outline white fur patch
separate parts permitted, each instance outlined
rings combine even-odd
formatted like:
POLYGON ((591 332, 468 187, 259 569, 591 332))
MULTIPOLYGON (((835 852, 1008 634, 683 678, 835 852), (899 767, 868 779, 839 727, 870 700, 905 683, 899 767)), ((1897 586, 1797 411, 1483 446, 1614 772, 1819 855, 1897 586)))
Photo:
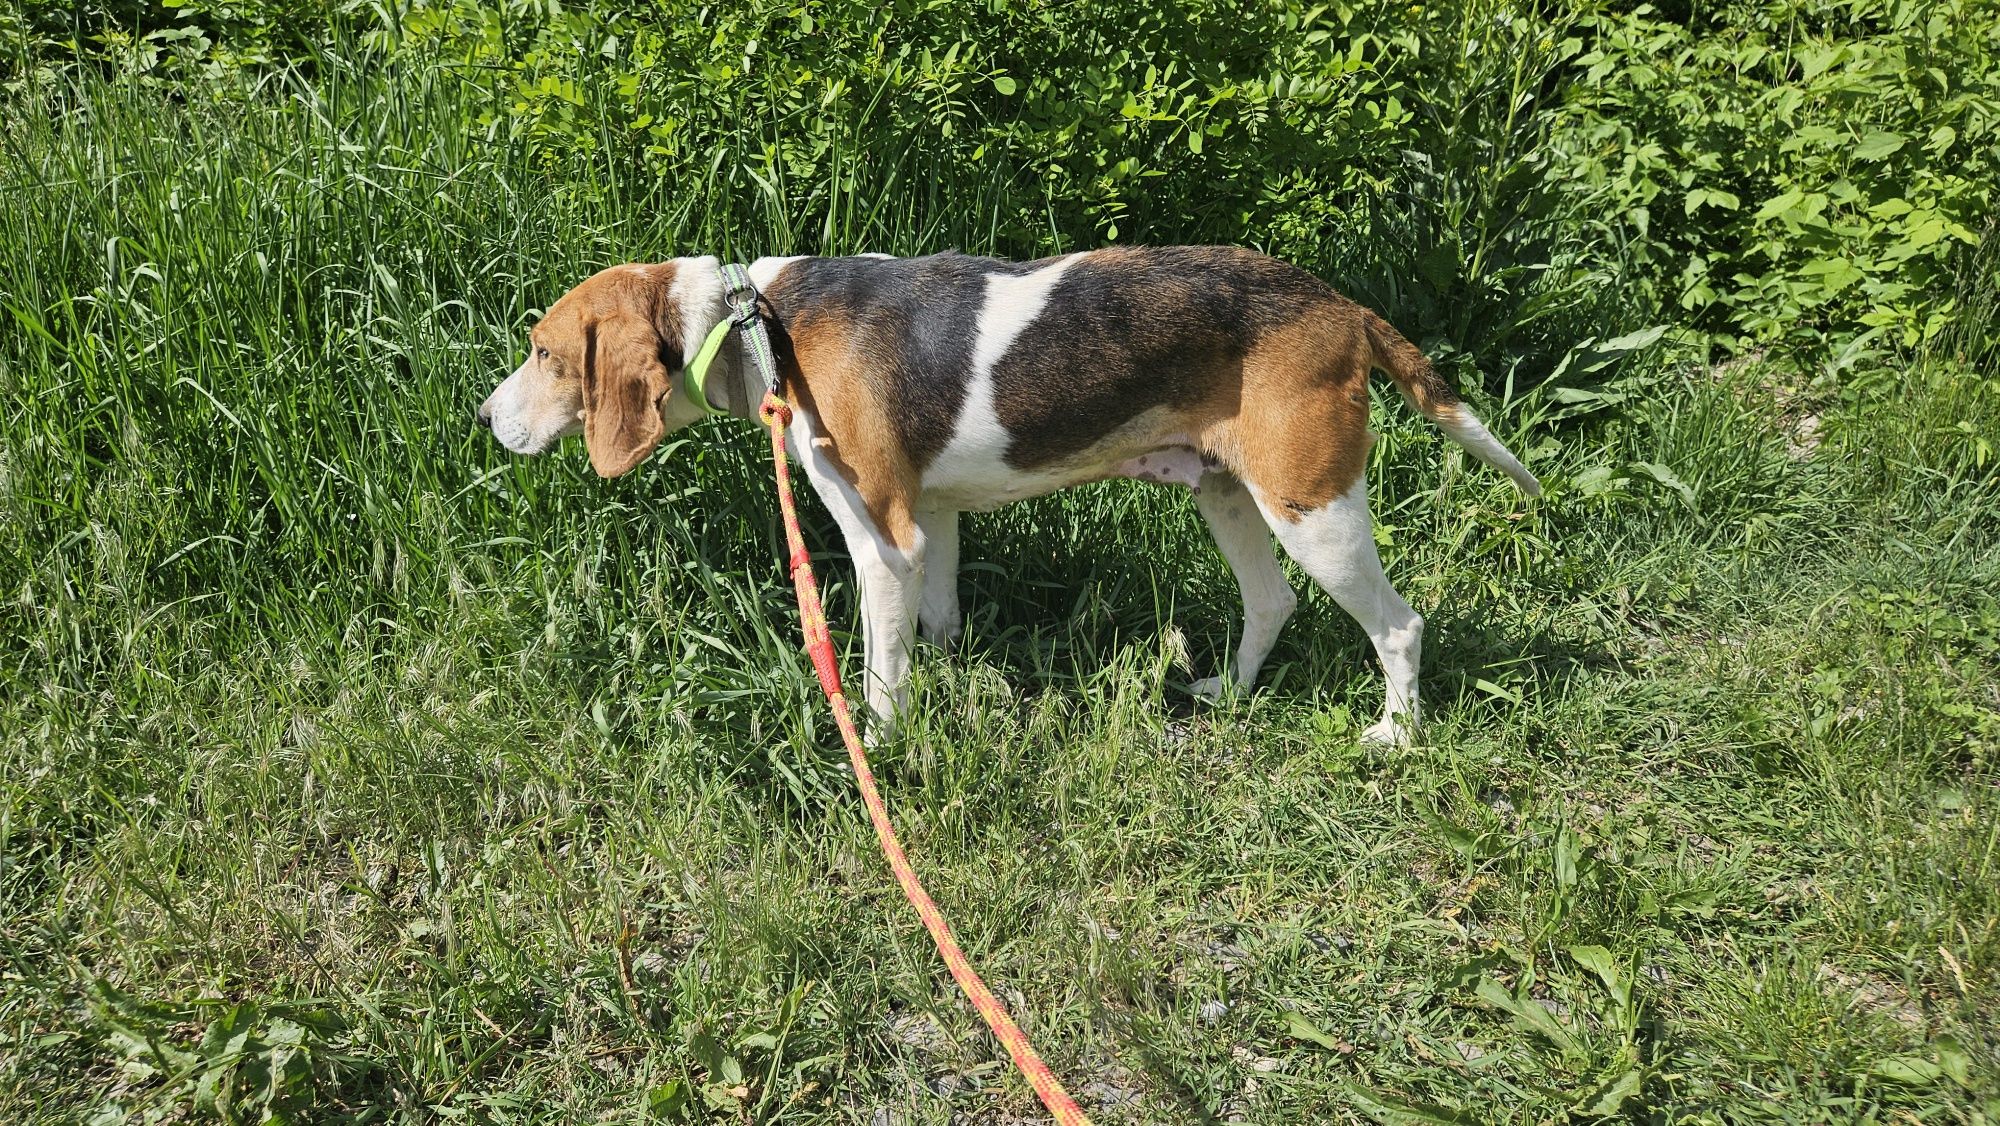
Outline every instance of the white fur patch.
POLYGON ((769 287, 786 266, 807 256, 761 257, 746 268, 753 283, 761 290, 769 287))
POLYGON ((548 393, 549 377, 538 362, 531 345, 530 355, 496 388, 480 407, 480 416, 487 421, 495 438, 512 453, 527 455, 539 454, 561 439, 581 432, 582 427, 573 409, 562 409, 567 404, 548 393))
MULTIPOLYGON (((860 589, 865 667, 862 683, 865 700, 877 721, 889 722, 904 700, 911 661, 915 621, 924 580, 920 563, 925 549, 921 533, 907 555, 874 524, 857 490, 836 467, 814 416, 802 407, 795 407, 787 447, 840 527, 853 564, 860 589)), ((871 724, 870 737, 874 738, 880 728, 871 724)))
POLYGON ((689 358, 696 354, 711 329, 727 314, 718 258, 711 256, 677 258, 674 279, 668 290, 668 298, 678 310, 683 328, 682 355, 689 358))
POLYGON ((1482 422, 1463 406, 1459 405, 1440 414, 1435 420, 1451 439, 1483 462, 1512 478, 1525 494, 1532 497, 1541 495, 1542 488, 1537 478, 1489 432, 1482 422))
POLYGON ((1348 492, 1320 508, 1286 520, 1253 488, 1259 509, 1289 555, 1361 625, 1374 646, 1385 677, 1385 705, 1383 719, 1363 733, 1366 741, 1404 743, 1419 721, 1418 682, 1423 621, 1392 587, 1383 571, 1373 537, 1365 481, 1356 481, 1348 492))
POLYGON ((924 492, 964 508, 983 509, 1055 487, 1038 475, 1020 474, 1004 461, 1012 439, 997 416, 993 369, 1045 308, 1058 281, 1079 256, 1067 256, 1037 271, 1022 275, 988 274, 986 298, 979 315, 965 396, 951 440, 923 472, 924 492))

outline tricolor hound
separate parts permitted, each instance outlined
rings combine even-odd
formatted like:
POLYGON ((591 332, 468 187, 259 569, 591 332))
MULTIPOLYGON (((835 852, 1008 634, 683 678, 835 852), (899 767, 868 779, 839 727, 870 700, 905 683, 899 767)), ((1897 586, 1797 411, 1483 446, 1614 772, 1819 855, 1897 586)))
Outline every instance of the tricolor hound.
MULTIPOLYGON (((1188 485, 1240 587, 1245 615, 1234 666, 1193 686, 1207 698, 1251 684, 1297 600, 1266 538, 1269 533, 1368 633, 1387 677, 1384 717, 1365 734, 1372 741, 1403 742, 1419 721, 1417 678, 1423 621, 1385 579, 1372 533, 1365 488, 1370 368, 1385 370, 1408 401, 1472 454, 1537 496, 1539 481, 1474 417, 1418 350, 1383 320, 1301 269, 1241 248, 1111 248, 1022 263, 961 255, 764 258, 750 266, 795 418, 790 450, 839 524, 860 578, 868 708, 884 721, 903 703, 915 632, 943 644, 959 633, 958 516, 1085 482, 1119 476, 1188 485)), ((506 449, 529 455, 581 433, 597 473, 614 477, 637 467, 668 434, 701 418, 704 408, 685 384, 685 361, 729 312, 715 257, 607 268, 562 296, 532 330, 527 359, 477 410, 506 449)), ((727 414, 755 419, 763 390, 737 332, 714 361, 705 396, 727 414)))

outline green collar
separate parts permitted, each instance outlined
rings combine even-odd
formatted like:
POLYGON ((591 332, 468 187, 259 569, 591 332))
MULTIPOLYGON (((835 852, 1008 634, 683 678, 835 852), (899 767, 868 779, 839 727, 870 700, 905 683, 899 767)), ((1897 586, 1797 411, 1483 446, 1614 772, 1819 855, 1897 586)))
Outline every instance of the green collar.
POLYGON ((725 318, 712 329, 695 355, 686 365, 683 372, 683 383, 686 394, 700 408, 704 415, 722 413, 709 402, 705 392, 705 385, 709 368, 735 324, 734 318, 725 318))

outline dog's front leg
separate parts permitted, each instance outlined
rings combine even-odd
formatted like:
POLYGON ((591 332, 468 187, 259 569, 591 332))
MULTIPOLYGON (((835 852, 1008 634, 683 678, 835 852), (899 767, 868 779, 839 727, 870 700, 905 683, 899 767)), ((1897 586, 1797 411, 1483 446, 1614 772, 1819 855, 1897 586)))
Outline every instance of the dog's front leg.
POLYGON ((860 588, 865 661, 864 697, 872 716, 868 732, 871 743, 893 728, 896 714, 905 703, 914 642, 914 629, 924 581, 923 541, 919 535, 910 550, 901 548, 871 528, 862 529, 865 542, 856 543, 851 535, 848 540, 860 588))
POLYGON ((803 409, 795 410, 788 446, 840 528, 856 572, 860 596, 865 665, 859 686, 872 719, 867 732, 872 743, 890 729, 906 695, 917 612, 924 584, 925 533, 913 514, 914 503, 897 488, 898 475, 891 473, 862 474, 854 469, 854 459, 841 464, 834 441, 823 433, 818 420, 803 409))

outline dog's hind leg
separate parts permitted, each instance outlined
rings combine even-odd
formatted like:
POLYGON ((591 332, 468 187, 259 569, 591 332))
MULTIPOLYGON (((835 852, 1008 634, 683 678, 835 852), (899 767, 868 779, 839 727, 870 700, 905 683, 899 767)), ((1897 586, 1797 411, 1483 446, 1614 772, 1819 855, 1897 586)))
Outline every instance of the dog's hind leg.
POLYGON ((959 512, 947 509, 919 509, 916 519, 924 540, 924 575, 918 617, 921 636, 927 641, 940 646, 950 646, 961 634, 962 620, 958 591, 959 543, 959 512))
POLYGON ((1352 306, 1333 303, 1287 330, 1271 333, 1245 360, 1242 393, 1234 415, 1205 434, 1206 446, 1244 482, 1285 551, 1363 627, 1374 646, 1386 678, 1386 698, 1382 719, 1364 732, 1368 741, 1405 743, 1419 720, 1417 680, 1423 622, 1387 581, 1377 552, 1367 501, 1365 478, 1370 447, 1367 339, 1352 306))
POLYGON ((1282 517, 1260 502, 1265 517, 1286 550, 1366 631, 1378 655, 1387 682, 1383 718, 1364 732, 1364 742, 1406 744, 1419 722, 1418 680, 1423 620, 1389 583, 1379 560, 1367 504, 1365 481, 1357 478, 1345 493, 1319 508, 1282 517))
POLYGON ((1296 607, 1296 596, 1280 567, 1271 544, 1269 530, 1251 495, 1231 473, 1217 470, 1204 474, 1195 501, 1223 556, 1236 576, 1244 607, 1242 630, 1234 663, 1226 674, 1204 678, 1192 685, 1193 694, 1212 700, 1219 699, 1232 687, 1246 689, 1254 684, 1260 669, 1283 626, 1296 607))

